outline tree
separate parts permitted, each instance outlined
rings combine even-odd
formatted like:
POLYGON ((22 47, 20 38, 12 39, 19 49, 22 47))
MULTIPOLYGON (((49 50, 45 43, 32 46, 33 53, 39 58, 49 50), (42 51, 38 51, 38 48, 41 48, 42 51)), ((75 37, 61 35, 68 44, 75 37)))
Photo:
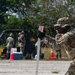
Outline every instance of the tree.
POLYGON ((75 14, 75 8, 74 10, 75 6, 75 2, 72 0, 1 0, 0 5, 0 12, 1 10, 0 15, 0 23, 2 27, 9 28, 9 27, 14 28, 14 25, 16 25, 15 29, 16 28, 20 28, 18 27, 25 29, 23 28, 28 29, 34 32, 35 32, 39 24, 40 25, 44 25, 45 27, 45 29, 47 33, 52 35, 52 31, 54 34, 53 29, 53 27, 56 22, 56 21, 59 17, 63 17, 66 16, 71 17, 72 21, 75 22, 74 20, 75 14), (16 13, 17 16, 18 14, 18 18, 14 16, 13 18, 12 14, 15 13, 16 13), (17 26, 18 24, 19 26, 19 27, 17 26), (9 17, 10 15, 10 19, 9 17), (16 22, 15 20, 16 18, 16 22), (2 25, 3 23, 3 27, 2 25), (7 12, 9 13, 6 13, 7 12))
MULTIPOLYGON (((36 0, 33 0, 31 1, 31 0, 2 0, 0 1, 0 27, 1 29, 6 29, 6 28, 14 28, 15 23, 16 24, 16 27, 15 28, 18 28, 18 26, 17 25, 23 24, 24 22, 23 20, 25 20, 26 23, 26 16, 28 16, 28 10, 29 9, 32 2, 36 0), (15 16, 12 16, 13 13, 16 13, 16 15, 18 15, 18 18, 16 18, 15 16), (16 24, 16 23, 20 23, 20 24, 16 24), (23 23, 20 23, 20 22, 23 22, 23 23), (11 17, 9 18, 9 17, 11 17), (18 21, 20 21, 18 22, 18 21), (9 26, 9 25, 11 25, 9 26), (16 19, 16 20, 15 19, 16 19), (14 25, 13 24, 14 24, 14 25)), ((21 28, 23 28, 20 26, 21 28)), ((24 26, 22 25, 22 26, 24 26)))

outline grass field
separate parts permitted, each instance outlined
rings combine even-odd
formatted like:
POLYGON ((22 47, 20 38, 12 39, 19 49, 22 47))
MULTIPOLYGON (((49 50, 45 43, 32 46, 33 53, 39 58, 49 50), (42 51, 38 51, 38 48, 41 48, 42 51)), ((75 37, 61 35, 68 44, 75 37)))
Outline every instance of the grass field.
MULTIPOLYGON (((44 52, 44 60, 49 60, 50 54, 51 49, 46 47, 42 47, 41 49, 43 54, 44 52)), ((69 59, 64 49, 61 50, 62 54, 62 59, 69 59)), ((4 47, 0 46, 0 55, 1 55, 3 48, 4 47)), ((55 56, 56 53, 55 50, 53 50, 55 56)))
MULTIPOLYGON (((44 58, 45 60, 49 60, 50 54, 51 49, 49 48, 44 47, 40 50, 42 50, 42 53, 44 53, 44 58)), ((67 55, 65 50, 63 49, 61 49, 62 57, 62 59, 69 59, 67 55)), ((56 52, 57 51, 53 50, 55 56, 56 53, 56 52)))

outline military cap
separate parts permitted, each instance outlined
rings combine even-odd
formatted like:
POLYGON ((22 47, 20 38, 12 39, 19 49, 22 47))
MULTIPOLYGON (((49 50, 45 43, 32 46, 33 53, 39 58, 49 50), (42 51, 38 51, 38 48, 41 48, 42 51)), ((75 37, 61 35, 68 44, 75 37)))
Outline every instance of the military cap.
POLYGON ((60 24, 55 24, 54 27, 58 26, 59 27, 62 25, 60 24))
POLYGON ((67 17, 62 17, 64 18, 60 18, 57 20, 57 24, 54 25, 54 27, 62 27, 71 26, 70 21, 71 20, 67 17))
POLYGON ((67 26, 71 26, 71 24, 55 24, 54 27, 62 27, 62 28, 67 26))
POLYGON ((68 24, 70 21, 69 17, 62 17, 64 18, 60 18, 57 20, 57 24, 68 24))

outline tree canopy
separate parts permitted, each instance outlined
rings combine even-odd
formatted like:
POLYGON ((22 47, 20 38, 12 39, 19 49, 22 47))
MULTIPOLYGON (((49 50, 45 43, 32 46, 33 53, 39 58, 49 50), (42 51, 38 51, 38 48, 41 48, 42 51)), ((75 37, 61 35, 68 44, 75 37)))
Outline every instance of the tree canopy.
POLYGON ((73 0, 0 0, 0 31, 1 31, 5 29, 20 29, 20 28, 24 30, 27 29, 25 30, 29 30, 33 32, 34 32, 35 35, 37 31, 37 27, 40 25, 44 25, 45 27, 45 32, 50 35, 53 35, 54 32, 53 29, 54 31, 53 27, 56 22, 58 18, 62 17, 66 17, 66 16, 71 18, 73 23, 75 23, 74 18, 75 20, 75 1, 73 0))

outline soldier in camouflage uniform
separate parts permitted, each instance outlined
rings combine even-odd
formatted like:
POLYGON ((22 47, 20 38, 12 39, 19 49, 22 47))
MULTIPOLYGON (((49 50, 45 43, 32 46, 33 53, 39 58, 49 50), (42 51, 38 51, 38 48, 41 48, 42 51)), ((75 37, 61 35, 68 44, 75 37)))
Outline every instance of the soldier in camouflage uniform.
POLYGON ((68 70, 65 75, 75 75, 75 29, 71 29, 72 25, 70 22, 70 19, 67 17, 62 17, 64 18, 60 18, 57 20, 57 24, 54 25, 55 29, 59 31, 60 35, 61 34, 63 35, 59 38, 57 39, 59 40, 56 40, 57 43, 64 46, 67 52, 68 52, 68 56, 72 59, 72 61, 68 70))
POLYGON ((20 34, 19 32, 18 43, 19 48, 20 46, 20 51, 24 53, 25 41, 24 32, 23 30, 20 34))

